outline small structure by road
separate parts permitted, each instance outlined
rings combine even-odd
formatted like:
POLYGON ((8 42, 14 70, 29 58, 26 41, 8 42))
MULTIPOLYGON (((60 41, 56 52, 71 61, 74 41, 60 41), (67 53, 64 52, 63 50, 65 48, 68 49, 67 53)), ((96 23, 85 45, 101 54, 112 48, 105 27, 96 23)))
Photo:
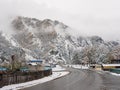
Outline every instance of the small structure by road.
POLYGON ((44 60, 31 60, 27 62, 29 63, 27 64, 32 65, 41 65, 43 61, 44 60))

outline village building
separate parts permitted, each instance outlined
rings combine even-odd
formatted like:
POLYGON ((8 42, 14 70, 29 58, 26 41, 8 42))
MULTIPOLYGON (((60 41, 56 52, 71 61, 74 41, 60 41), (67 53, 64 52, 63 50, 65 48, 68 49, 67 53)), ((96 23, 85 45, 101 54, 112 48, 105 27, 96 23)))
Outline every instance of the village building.
POLYGON ((120 64, 120 59, 113 59, 112 61, 111 59, 111 64, 120 64))
POLYGON ((41 60, 32 60, 28 61, 29 66, 30 65, 34 65, 32 66, 37 65, 42 65, 43 61, 41 60))

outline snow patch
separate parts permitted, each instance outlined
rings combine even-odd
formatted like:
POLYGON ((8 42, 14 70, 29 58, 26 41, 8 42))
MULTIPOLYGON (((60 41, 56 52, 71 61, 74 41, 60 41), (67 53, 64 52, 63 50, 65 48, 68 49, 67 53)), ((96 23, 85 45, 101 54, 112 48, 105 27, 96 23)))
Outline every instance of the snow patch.
POLYGON ((102 74, 110 74, 116 76, 120 76, 120 74, 115 73, 107 71, 97 71, 97 73, 102 74))
POLYGON ((19 45, 15 40, 15 39, 11 37, 13 36, 5 33, 2 33, 2 36, 5 37, 6 40, 10 42, 13 46, 18 47, 19 47, 19 45))
POLYGON ((31 55, 25 54, 26 61, 27 60, 33 60, 36 59, 31 56, 31 55))
POLYGON ((110 74, 117 76, 120 76, 120 74, 110 72, 110 74))
POLYGON ((58 65, 57 64, 55 68, 52 68, 52 71, 62 71, 66 70, 66 69, 58 65))
POLYGON ((101 64, 104 66, 120 66, 120 64, 101 64))
POLYGON ((81 65, 72 65, 71 67, 78 69, 89 69, 89 68, 86 64, 85 66, 81 65))

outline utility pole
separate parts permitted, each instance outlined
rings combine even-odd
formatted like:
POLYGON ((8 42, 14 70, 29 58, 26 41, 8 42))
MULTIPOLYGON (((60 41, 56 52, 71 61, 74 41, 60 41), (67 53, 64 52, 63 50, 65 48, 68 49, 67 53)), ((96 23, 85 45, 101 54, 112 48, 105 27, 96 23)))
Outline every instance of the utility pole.
POLYGON ((12 55, 11 58, 12 59, 11 62, 11 70, 13 71, 15 67, 15 55, 12 55))
POLYGON ((70 54, 70 48, 68 44, 68 48, 69 60, 69 65, 71 65, 71 61, 70 54))

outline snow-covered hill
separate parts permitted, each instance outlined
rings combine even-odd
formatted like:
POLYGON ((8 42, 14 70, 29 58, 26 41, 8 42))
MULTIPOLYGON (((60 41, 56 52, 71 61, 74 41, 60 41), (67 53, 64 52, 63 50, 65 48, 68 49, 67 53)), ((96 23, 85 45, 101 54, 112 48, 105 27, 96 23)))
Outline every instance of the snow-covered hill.
MULTIPOLYGON (((6 59, 6 55, 10 56, 16 54, 18 54, 22 55, 21 57, 25 59, 24 60, 36 59, 40 59, 40 58, 50 62, 54 62, 71 63, 91 62, 94 63, 103 62, 105 63, 109 61, 109 54, 113 49, 114 48, 119 47, 119 43, 115 41, 110 41, 108 42, 103 40, 101 37, 97 36, 86 37, 80 36, 76 33, 73 31, 75 30, 66 25, 58 21, 53 21, 49 19, 42 20, 34 19, 36 18, 20 17, 21 16, 17 17, 11 22, 11 26, 13 30, 14 33, 9 35, 5 35, 4 32, 0 34, 0 47, 1 47, 0 51, 0 55, 1 61, 10 60, 10 57, 6 59), (5 48, 5 49, 3 48, 4 46, 5 48), (5 55, 2 54, 4 53, 5 55), (4 60, 3 58, 4 56, 4 60)), ((20 58, 18 59, 21 60, 20 58)))

